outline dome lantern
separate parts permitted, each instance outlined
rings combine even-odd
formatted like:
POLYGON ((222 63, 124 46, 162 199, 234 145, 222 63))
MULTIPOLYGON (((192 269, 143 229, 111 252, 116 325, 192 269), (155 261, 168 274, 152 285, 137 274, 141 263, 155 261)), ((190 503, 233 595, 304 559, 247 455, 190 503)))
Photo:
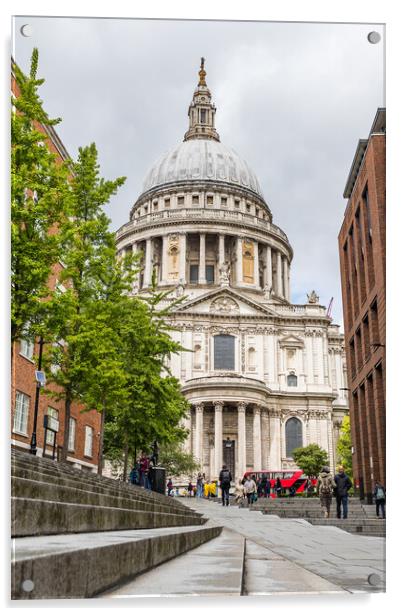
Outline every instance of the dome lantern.
POLYGON ((188 110, 189 122, 189 128, 184 137, 184 142, 193 139, 211 139, 216 141, 220 141, 219 135, 215 128, 215 118, 216 108, 211 99, 211 93, 207 86, 205 78, 206 74, 204 67, 205 60, 202 56, 199 74, 199 81, 188 110))

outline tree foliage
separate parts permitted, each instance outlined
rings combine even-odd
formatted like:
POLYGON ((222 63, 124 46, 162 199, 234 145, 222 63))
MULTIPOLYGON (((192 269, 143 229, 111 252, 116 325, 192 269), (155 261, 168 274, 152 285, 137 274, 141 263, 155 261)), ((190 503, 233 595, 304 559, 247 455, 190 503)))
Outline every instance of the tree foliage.
POLYGON ((345 469, 345 473, 350 477, 352 477, 352 444, 351 437, 350 418, 348 414, 343 417, 340 433, 339 439, 337 445, 337 459, 338 463, 342 465, 345 469))
POLYGON ((67 179, 68 169, 67 164, 56 163, 56 158, 46 146, 45 127, 50 127, 58 123, 61 119, 50 119, 44 111, 38 93, 39 86, 45 81, 37 78, 38 50, 32 52, 30 75, 26 77, 17 66, 13 66, 17 86, 20 94, 12 97, 13 110, 11 121, 11 339, 12 343, 27 333, 27 326, 34 335, 42 321, 48 304, 43 300, 50 297, 48 283, 52 267, 60 257, 60 235, 54 231, 64 220, 68 210, 69 192, 67 179))
POLYGON ((159 464, 165 468, 168 476, 177 477, 181 475, 192 475, 200 470, 200 466, 198 462, 191 453, 185 451, 180 444, 177 443, 163 444, 160 451, 159 464))
POLYGON ((317 477, 321 471, 323 466, 328 465, 328 453, 317 444, 315 442, 304 447, 297 448, 293 450, 292 455, 295 462, 302 471, 309 477, 317 477))

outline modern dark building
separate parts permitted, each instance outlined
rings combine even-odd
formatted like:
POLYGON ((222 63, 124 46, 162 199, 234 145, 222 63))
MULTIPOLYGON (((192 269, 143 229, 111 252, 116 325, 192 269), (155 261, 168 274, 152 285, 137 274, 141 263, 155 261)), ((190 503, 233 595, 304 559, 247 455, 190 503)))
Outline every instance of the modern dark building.
POLYGON ((386 112, 384 108, 379 108, 367 139, 359 140, 343 195, 348 201, 338 239, 339 244, 348 381, 350 390, 350 412, 353 452, 353 476, 361 497, 370 501, 374 481, 378 479, 385 484, 385 424, 385 307, 386 303, 385 280, 385 142, 386 112))

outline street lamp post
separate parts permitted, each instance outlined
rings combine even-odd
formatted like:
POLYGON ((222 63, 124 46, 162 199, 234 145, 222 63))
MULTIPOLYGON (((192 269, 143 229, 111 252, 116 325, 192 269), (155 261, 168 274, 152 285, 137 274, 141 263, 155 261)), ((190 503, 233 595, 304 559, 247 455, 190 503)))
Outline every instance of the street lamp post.
MULTIPOLYGON (((41 386, 41 382, 37 378, 36 387, 35 400, 33 429, 31 437, 30 446, 30 453, 35 456, 37 452, 37 440, 36 435, 38 414, 39 402, 40 390, 41 386)), ((38 372, 41 371, 42 365, 42 358, 44 341, 41 335, 39 339, 39 347, 38 368, 38 372)))

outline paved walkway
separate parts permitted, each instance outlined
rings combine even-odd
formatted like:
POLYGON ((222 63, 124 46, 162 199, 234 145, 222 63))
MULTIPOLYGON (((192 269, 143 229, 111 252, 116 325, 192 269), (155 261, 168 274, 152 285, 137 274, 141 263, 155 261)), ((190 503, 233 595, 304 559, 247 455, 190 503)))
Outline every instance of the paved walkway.
MULTIPOLYGON (((383 592, 385 588, 385 538, 362 536, 348 533, 336 527, 313 525, 302 519, 284 519, 274 515, 263 515, 262 513, 235 506, 223 507, 218 503, 196 498, 184 500, 186 504, 209 518, 211 523, 217 523, 246 537, 246 555, 248 540, 263 548, 267 548, 272 552, 335 585, 338 589, 353 593, 366 592, 383 592)), ((292 592, 290 583, 288 591, 292 592)))

